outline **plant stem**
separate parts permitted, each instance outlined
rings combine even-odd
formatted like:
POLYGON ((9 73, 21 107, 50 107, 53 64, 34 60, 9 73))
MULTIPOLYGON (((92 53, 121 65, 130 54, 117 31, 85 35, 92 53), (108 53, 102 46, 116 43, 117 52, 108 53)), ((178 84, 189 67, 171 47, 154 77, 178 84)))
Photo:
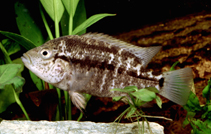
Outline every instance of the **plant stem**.
POLYGON ((26 111, 19 98, 17 94, 14 89, 14 86, 13 89, 12 88, 14 95, 15 99, 18 105, 19 105, 27 119, 27 120, 31 120, 30 119, 26 111))
POLYGON ((61 93, 59 88, 56 88, 58 96, 59 106, 58 104, 59 110, 59 117, 61 121, 62 119, 62 112, 61 99, 61 93))
POLYGON ((13 63, 8 54, 6 50, 0 41, 0 48, 2 51, 4 55, 5 61, 7 63, 11 63, 9 64, 13 63))
POLYGON ((72 30, 73 26, 73 19, 72 12, 69 16, 69 29, 68 34, 71 35, 72 35, 72 32, 73 28, 72 30))
POLYGON ((60 37, 59 30, 59 24, 57 16, 57 9, 56 0, 54 0, 54 20, 55 28, 55 32, 56 38, 60 37))
POLYGON ((41 4, 39 4, 40 11, 43 22, 45 26, 47 32, 50 39, 51 40, 54 38, 50 29, 46 20, 43 12, 41 6, 41 4))
POLYGON ((83 113, 81 112, 79 117, 78 117, 77 121, 80 121, 83 116, 83 113))
MULTIPOLYGON (((27 119, 27 120, 31 120, 30 119, 27 113, 20 100, 17 94, 14 89, 14 85, 12 89, 13 90, 14 96, 17 104, 19 105, 27 119)), ((6 63, 10 63, 9 64, 13 63, 8 54, 6 50, 0 41, 0 47, 5 57, 5 59, 6 63)))
POLYGON ((72 119, 71 110, 71 101, 69 97, 68 91, 64 91, 65 103, 66 108, 65 115, 66 116, 65 119, 70 120, 72 119))

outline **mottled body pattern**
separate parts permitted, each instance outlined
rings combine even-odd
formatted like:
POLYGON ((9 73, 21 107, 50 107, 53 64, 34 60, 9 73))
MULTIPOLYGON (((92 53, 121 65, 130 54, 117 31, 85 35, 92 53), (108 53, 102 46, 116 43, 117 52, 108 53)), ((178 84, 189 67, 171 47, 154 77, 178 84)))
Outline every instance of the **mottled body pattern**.
MULTIPOLYGON (((40 77, 40 78, 53 85, 64 90, 68 90, 73 101, 79 109, 84 106, 83 96, 77 93, 86 93, 97 96, 102 97, 127 96, 126 93, 110 91, 110 89, 117 88, 123 88, 127 86, 134 85, 139 88, 150 87, 155 87, 161 91, 159 93, 170 99, 168 91, 164 88, 172 88, 172 81, 168 83, 167 79, 171 80, 176 75, 183 77, 181 83, 185 88, 183 92, 175 90, 177 99, 173 94, 173 101, 180 103, 179 98, 184 99, 183 93, 189 94, 192 87, 191 79, 192 77, 192 73, 190 67, 176 72, 162 73, 156 75, 149 71, 146 71, 145 68, 153 56, 162 48, 158 46, 143 48, 115 39, 106 35, 98 34, 86 34, 81 36, 74 35, 61 37, 47 42, 41 46, 33 49, 26 53, 22 59, 24 63, 29 69, 40 77)), ((182 99, 181 103, 185 103, 182 99)), ((178 86, 173 84, 173 87, 178 86)))

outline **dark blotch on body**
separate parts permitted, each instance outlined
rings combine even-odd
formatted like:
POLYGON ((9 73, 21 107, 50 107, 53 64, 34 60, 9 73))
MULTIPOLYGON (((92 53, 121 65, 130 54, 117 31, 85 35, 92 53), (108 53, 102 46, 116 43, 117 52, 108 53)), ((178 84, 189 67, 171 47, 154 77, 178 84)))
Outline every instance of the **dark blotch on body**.
POLYGON ((159 80, 159 84, 160 88, 162 88, 164 83, 164 78, 162 78, 159 80))
POLYGON ((58 56, 58 52, 55 56, 55 57, 53 61, 54 63, 55 61, 55 60, 59 58, 68 62, 70 62, 70 59, 67 57, 63 55, 62 56, 58 56))

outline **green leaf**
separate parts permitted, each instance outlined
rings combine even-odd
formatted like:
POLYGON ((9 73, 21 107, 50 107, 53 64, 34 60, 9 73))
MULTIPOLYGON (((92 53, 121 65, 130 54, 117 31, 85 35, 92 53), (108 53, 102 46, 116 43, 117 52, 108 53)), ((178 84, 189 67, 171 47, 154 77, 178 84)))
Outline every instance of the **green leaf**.
POLYGON ((18 76, 16 76, 20 69, 21 69, 21 65, 19 64, 4 64, 6 65, 1 65, 0 68, 0 89, 4 89, 5 85, 14 84, 14 85, 16 89, 20 89, 23 85, 25 81, 24 79, 18 76))
POLYGON ((32 80, 38 89, 39 90, 44 90, 44 88, 43 81, 32 72, 29 70, 30 76, 32 80))
POLYGON ((194 112, 188 111, 186 115, 186 117, 183 123, 183 127, 184 127, 190 123, 189 119, 190 120, 194 118, 193 117, 197 114, 194 112))
POLYGON ((40 1, 42 4, 44 8, 53 21, 55 21, 55 19, 57 19, 59 23, 59 20, 60 22, 62 16, 64 12, 64 7, 61 0, 40 0, 40 1))
POLYGON ((156 96, 155 100, 156 98, 156 102, 160 109, 161 107, 162 109, 162 101, 160 97, 158 96, 156 96))
POLYGON ((206 118, 209 112, 210 114, 211 110, 211 105, 208 105, 207 108, 206 112, 201 116, 202 119, 206 118))
POLYGON ((43 44, 44 43, 44 39, 42 35, 42 33, 40 29, 36 24, 34 20, 32 18, 28 10, 25 6, 25 5, 19 2, 16 2, 15 5, 15 11, 17 16, 16 18, 16 22, 19 30, 22 36, 23 36, 30 40, 37 46, 39 46, 43 44))
POLYGON ((79 0, 62 0, 63 3, 69 15, 74 16, 76 10, 79 0))
POLYGON ((170 71, 171 71, 175 70, 175 66, 180 62, 178 61, 174 63, 170 69, 170 71))
POLYGON ((118 96, 116 97, 112 97, 113 102, 114 101, 118 101, 120 100, 125 96, 118 96))
POLYGON ((156 94, 153 92, 146 89, 141 89, 137 91, 132 93, 131 94, 137 98, 143 101, 147 101, 145 102, 151 101, 156 98, 156 94))
POLYGON ((3 42, 2 43, 4 47, 7 51, 8 55, 11 55, 21 50, 20 45, 16 42, 9 39, 5 39, 1 41, 3 42))
POLYGON ((145 89, 146 89, 153 92, 158 93, 159 93, 159 90, 157 88, 153 87, 145 87, 145 89))
POLYGON ((13 33, 10 32, 0 31, 1 34, 15 41, 21 45, 28 50, 32 49, 33 48, 37 46, 29 40, 23 36, 13 33))
POLYGON ((208 104, 211 98, 211 91, 210 93, 211 85, 211 79, 210 81, 209 79, 208 84, 203 90, 202 93, 203 97, 205 97, 207 101, 208 104))
POLYGON ((189 96, 189 98, 186 105, 184 106, 183 106, 185 110, 189 111, 193 111, 193 112, 202 110, 202 107, 201 107, 197 96, 192 92, 191 92, 189 96))
POLYGON ((20 67, 18 74, 17 72, 17 76, 21 76, 20 77, 22 76, 21 73, 24 69, 24 65, 21 59, 22 58, 18 58, 12 61, 14 64, 20 64, 21 65, 21 69, 20 67))
POLYGON ((210 129, 211 127, 211 120, 209 119, 208 119, 203 122, 207 124, 210 129))
POLYGON ((109 90, 112 91, 117 91, 129 93, 130 92, 137 91, 133 88, 126 88, 122 89, 118 88, 114 88, 114 89, 109 90))
MULTIPOLYGON (((84 1, 85 0, 80 0, 77 7, 75 14, 73 18, 73 29, 74 29, 81 24, 87 19, 85 6, 84 1)), ((86 33, 86 29, 82 30, 82 31, 77 33, 78 35, 82 35, 82 34, 86 33)))
POLYGON ((11 85, 5 85, 5 90, 0 90, 0 113, 1 113, 7 109, 7 107, 13 103, 15 103, 15 99, 13 93, 13 86, 11 85))
POLYGON ((211 133, 211 129, 206 122, 204 122, 198 119, 199 120, 194 121, 196 120, 192 120, 191 123, 191 125, 194 131, 194 133, 201 134, 207 134, 211 133))
POLYGON ((72 32, 73 35, 78 33, 83 30, 95 23, 101 19, 108 16, 115 16, 115 14, 109 14, 106 13, 102 14, 98 14, 94 15, 89 18, 84 22, 80 25, 74 29, 73 34, 72 32))
POLYGON ((128 86, 123 89, 133 92, 131 91, 138 91, 138 88, 135 86, 128 86))
POLYGON ((69 15, 66 10, 65 10, 61 19, 60 25, 61 25, 62 34, 63 36, 68 35, 69 35, 68 31, 70 30, 68 30, 69 26, 69 15))

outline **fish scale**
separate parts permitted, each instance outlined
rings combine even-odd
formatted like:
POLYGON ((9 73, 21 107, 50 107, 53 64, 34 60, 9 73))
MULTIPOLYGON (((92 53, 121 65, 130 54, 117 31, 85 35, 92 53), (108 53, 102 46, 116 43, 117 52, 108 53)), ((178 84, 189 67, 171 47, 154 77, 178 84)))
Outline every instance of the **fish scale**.
POLYGON ((145 47, 141 47, 128 43, 119 40, 104 34, 89 33, 81 36, 75 35, 61 37, 49 41, 44 44, 25 53, 21 58, 25 66, 43 80, 63 90, 67 90, 68 91, 73 103, 80 109, 85 107, 85 99, 81 93, 86 93, 100 97, 129 96, 128 94, 117 91, 110 91, 110 89, 117 88, 123 88, 127 86, 136 86, 140 89, 147 87, 156 87, 159 91, 160 94, 174 102, 181 105, 185 105, 188 99, 190 92, 194 91, 193 80, 193 76, 191 68, 186 68, 168 72, 158 73, 147 71, 146 67, 152 58, 161 48, 160 46, 145 47))
MULTIPOLYGON (((77 36, 68 36, 65 43, 62 45, 67 47, 64 48, 72 48, 70 49, 66 49, 65 54, 65 56, 69 54, 67 53, 71 53, 71 54, 70 58, 72 59, 71 62, 74 63, 74 61, 79 61, 83 62, 83 60, 86 60, 94 62, 105 62, 108 64, 113 64, 115 65, 119 63, 122 63, 120 67, 123 69, 127 68, 128 62, 127 64, 125 60, 129 59, 133 59, 133 61, 129 63, 130 65, 131 66, 136 67, 134 66, 140 65, 140 69, 141 68, 141 64, 139 59, 129 52, 120 48, 116 46, 112 46, 112 48, 108 43, 101 41, 97 41, 93 39, 83 39, 83 37, 77 36), (111 59, 110 55, 113 55, 114 57, 112 61, 110 61, 111 59), (102 56, 102 51, 105 54, 103 55, 102 56), (82 53, 80 54, 77 53, 82 53), (120 58, 121 60, 118 59, 120 58)), ((59 49, 58 53, 62 53, 62 49, 61 48, 57 48, 59 49)), ((135 68, 130 68, 132 71, 133 69, 136 71, 138 70, 135 68)), ((60 39, 63 40, 63 38, 60 39)))

